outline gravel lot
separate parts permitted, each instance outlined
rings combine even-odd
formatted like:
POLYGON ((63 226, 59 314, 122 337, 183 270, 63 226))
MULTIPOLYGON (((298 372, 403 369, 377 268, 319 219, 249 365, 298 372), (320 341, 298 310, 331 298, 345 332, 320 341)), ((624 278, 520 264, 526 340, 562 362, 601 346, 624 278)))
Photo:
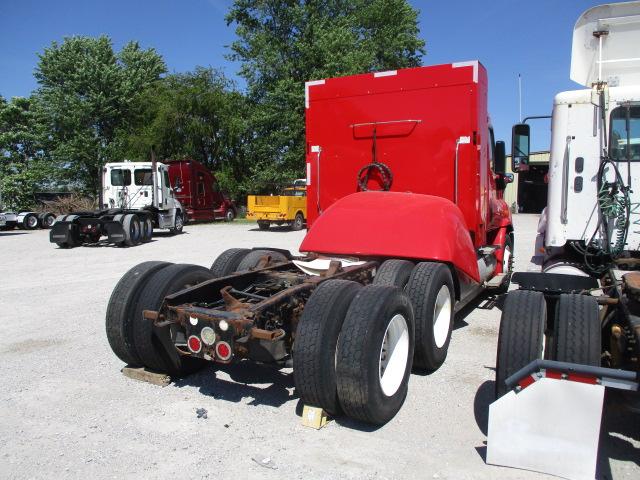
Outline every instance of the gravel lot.
MULTIPOLYGON (((296 250, 305 233, 280 230, 262 232, 249 223, 189 225, 184 235, 174 237, 158 234, 152 243, 127 250, 104 246, 60 250, 48 242, 48 231, 0 232, 4 255, 0 267, 0 365, 0 478, 203 478, 391 478, 448 478, 455 479, 542 478, 533 473, 485 465, 484 460, 487 406, 492 401, 496 343, 500 310, 475 310, 457 321, 446 364, 432 375, 412 375, 407 400, 397 417, 380 429, 339 418, 318 432, 301 426, 301 406, 295 393, 291 371, 244 365, 207 370, 163 388, 128 379, 121 374, 122 363, 111 353, 104 332, 104 316, 109 295, 124 271, 146 259, 209 265, 220 252, 231 247, 271 246, 296 250), (269 456, 278 470, 266 469, 251 460, 255 455, 269 456), (208 419, 197 418, 197 408, 208 410, 208 419)), ((634 415, 626 426, 610 408, 604 422, 600 471, 601 478, 640 478, 640 415, 634 415)), ((537 217, 532 215, 516 215, 516 267, 526 271, 532 251, 537 217)))

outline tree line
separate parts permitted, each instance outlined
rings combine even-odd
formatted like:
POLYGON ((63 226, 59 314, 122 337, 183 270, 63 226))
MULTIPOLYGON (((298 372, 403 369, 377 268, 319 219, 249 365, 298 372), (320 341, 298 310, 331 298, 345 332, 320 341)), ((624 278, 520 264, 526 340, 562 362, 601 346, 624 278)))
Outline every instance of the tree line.
POLYGON ((14 208, 32 208, 36 191, 72 190, 93 195, 98 191, 100 169, 106 162, 148 160, 152 146, 160 159, 192 157, 213 169, 223 189, 242 203, 247 193, 265 193, 304 174, 304 82, 308 80, 420 65, 425 43, 419 37, 418 12, 405 0, 235 0, 226 17, 227 26, 235 28, 236 39, 229 47, 228 58, 240 63, 239 75, 247 82, 243 90, 216 68, 198 66, 186 73, 169 73, 163 57, 153 48, 144 49, 133 40, 116 52, 109 37, 74 36, 55 41, 41 52, 34 73, 38 86, 28 98, 0 99, 0 187, 5 203, 14 208))

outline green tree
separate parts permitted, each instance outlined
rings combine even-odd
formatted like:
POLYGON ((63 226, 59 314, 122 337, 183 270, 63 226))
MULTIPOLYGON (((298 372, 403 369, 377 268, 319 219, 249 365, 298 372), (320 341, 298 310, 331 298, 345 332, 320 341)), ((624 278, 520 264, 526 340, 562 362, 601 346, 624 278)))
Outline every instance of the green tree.
POLYGON ((50 187, 55 184, 57 172, 55 166, 48 157, 47 153, 50 147, 47 133, 44 126, 43 117, 37 97, 27 98, 15 97, 9 101, 0 96, 0 189, 4 203, 11 209, 26 209, 33 208, 35 202, 34 193, 50 187))
POLYGON ((248 96, 253 105, 249 125, 254 139, 247 145, 251 159, 250 172, 256 187, 282 182, 303 175, 304 153, 304 81, 372 71, 418 66, 424 53, 424 41, 418 37, 418 12, 404 0, 236 0, 227 17, 228 24, 235 24, 238 38, 231 46, 230 58, 242 62, 240 73, 247 81, 248 96))
POLYGON ((129 42, 116 54, 109 38, 105 36, 97 38, 77 36, 65 38, 62 43, 53 42, 40 56, 35 75, 39 85, 37 92, 52 144, 50 155, 56 160, 65 164, 67 177, 88 192, 95 193, 99 186, 99 175, 101 166, 108 161, 122 160, 123 151, 117 132, 128 129, 136 118, 135 109, 138 104, 138 98, 166 72, 166 66, 161 56, 153 49, 142 50, 137 42, 129 42))
POLYGON ((245 193, 243 186, 245 151, 242 147, 248 130, 246 125, 247 107, 244 97, 224 75, 210 68, 197 67, 193 72, 169 75, 139 98, 141 114, 137 121, 138 126, 127 137, 125 150, 129 158, 138 160, 147 159, 153 146, 159 159, 192 157, 215 171, 224 189, 236 197, 245 193))

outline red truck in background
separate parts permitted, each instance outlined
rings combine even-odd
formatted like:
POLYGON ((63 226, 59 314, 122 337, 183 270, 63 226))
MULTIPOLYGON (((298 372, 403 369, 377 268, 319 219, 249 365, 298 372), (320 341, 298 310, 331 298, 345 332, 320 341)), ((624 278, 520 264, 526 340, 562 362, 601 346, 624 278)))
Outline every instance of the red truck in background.
POLYGON ((184 159, 180 160, 167 160, 163 161, 169 166, 169 177, 176 197, 184 207, 189 221, 211 221, 221 219, 232 221, 237 215, 237 210, 235 205, 220 189, 216 178, 204 164, 192 159, 184 159))

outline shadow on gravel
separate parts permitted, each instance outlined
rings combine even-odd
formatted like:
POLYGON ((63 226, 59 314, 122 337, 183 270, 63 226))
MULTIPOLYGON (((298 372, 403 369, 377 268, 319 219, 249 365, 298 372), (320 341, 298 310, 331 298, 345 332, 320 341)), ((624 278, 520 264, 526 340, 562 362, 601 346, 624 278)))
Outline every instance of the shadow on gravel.
POLYGON ((606 391, 605 404, 601 429, 599 455, 596 473, 596 478, 609 480, 613 478, 610 465, 612 459, 633 463, 640 467, 640 448, 636 447, 633 442, 640 442, 640 412, 627 409, 624 404, 624 393, 613 391, 606 391))
POLYGON ((487 380, 481 384, 476 393, 474 399, 474 417, 480 431, 486 436, 488 429, 488 420, 489 406, 495 399, 495 381, 491 380, 487 380))
POLYGON ((188 235, 189 233, 187 229, 189 227, 185 227, 185 229, 182 233, 178 234, 174 234, 167 230, 159 231, 154 231, 153 234, 153 238, 158 237, 158 238, 169 237, 178 237, 181 235, 188 235))
POLYGON ((7 236, 24 235, 29 233, 27 232, 18 232, 4 231, 0 231, 0 236, 7 236))
POLYGON ((249 231, 256 232, 264 232, 283 233, 287 233, 295 231, 293 230, 287 226, 283 226, 277 227, 273 226, 266 230, 262 230, 258 228, 260 227, 250 228, 249 231))
POLYGON ((362 422, 343 416, 334 418, 334 421, 339 425, 343 427, 367 433, 377 431, 384 426, 373 425, 362 422))
POLYGON ((245 361, 239 363, 216 368, 210 367, 196 374, 175 381, 174 385, 180 388, 187 386, 197 387, 202 394, 210 396, 216 399, 238 403, 247 398, 253 399, 247 404, 254 406, 263 405, 279 407, 288 402, 297 398, 296 394, 290 391, 294 386, 293 374, 283 372, 271 366, 252 364, 248 365, 245 361), (219 372, 225 372, 231 377, 232 381, 220 378, 219 372))
MULTIPOLYGON (((113 243, 109 243, 108 240, 102 240, 98 242, 94 243, 84 243, 79 246, 73 248, 81 248, 79 247, 88 248, 110 248, 121 249, 136 248, 148 244, 156 242, 153 238, 147 242, 138 244, 133 246, 120 246, 113 243)), ((63 249, 65 248, 58 247, 58 249, 63 249)))

